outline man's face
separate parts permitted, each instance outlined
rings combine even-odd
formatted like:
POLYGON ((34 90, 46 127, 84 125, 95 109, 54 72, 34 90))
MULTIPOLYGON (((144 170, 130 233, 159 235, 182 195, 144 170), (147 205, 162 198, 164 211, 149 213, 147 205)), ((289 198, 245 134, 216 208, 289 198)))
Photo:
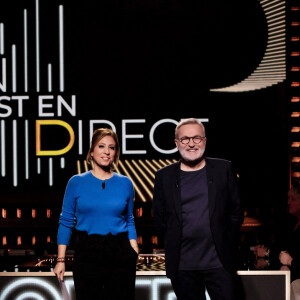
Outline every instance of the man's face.
POLYGON ((180 127, 177 132, 177 139, 175 139, 175 142, 179 152, 183 160, 187 162, 192 162, 200 160, 203 156, 205 151, 206 145, 206 140, 204 132, 201 126, 197 124, 188 124, 180 127), (188 143, 187 144, 183 144, 182 142, 183 138, 190 138, 188 143), (194 140, 199 142, 199 137, 203 138, 200 143, 195 143, 192 138, 197 138, 194 140))

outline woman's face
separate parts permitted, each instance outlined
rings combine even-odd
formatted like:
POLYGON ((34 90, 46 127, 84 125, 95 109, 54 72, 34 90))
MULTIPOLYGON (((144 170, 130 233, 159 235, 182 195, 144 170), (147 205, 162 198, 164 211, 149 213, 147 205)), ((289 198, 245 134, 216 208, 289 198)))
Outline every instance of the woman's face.
POLYGON ((102 167, 106 168, 112 165, 114 161, 116 152, 116 143, 112 136, 106 136, 99 140, 96 144, 92 152, 91 151, 91 155, 95 164, 95 166, 102 167))
POLYGON ((288 195, 288 205, 289 213, 296 216, 300 218, 300 195, 292 193, 288 195))

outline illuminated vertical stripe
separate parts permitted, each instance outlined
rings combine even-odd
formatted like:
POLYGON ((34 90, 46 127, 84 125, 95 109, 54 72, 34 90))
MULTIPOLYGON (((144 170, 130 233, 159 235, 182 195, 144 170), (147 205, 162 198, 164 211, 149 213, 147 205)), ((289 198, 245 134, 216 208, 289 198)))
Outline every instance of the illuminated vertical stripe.
POLYGON ((15 120, 13 120, 13 185, 16 186, 18 185, 17 178, 17 144, 17 121, 15 120))
POLYGON ((65 158, 63 157, 61 157, 60 161, 60 165, 63 170, 65 167, 65 158))
POLYGON ((36 13, 35 17, 36 23, 36 91, 39 92, 40 90, 40 57, 39 40, 39 0, 36 0, 35 4, 36 6, 36 13))
POLYGON ((53 160, 50 156, 49 161, 49 186, 52 186, 53 184, 53 160))
POLYGON ((4 24, 2 23, 0 23, 0 54, 3 55, 4 53, 4 24))
POLYGON ((83 173, 81 171, 81 165, 79 160, 77 160, 77 173, 79 174, 83 173))
POLYGON ((48 64, 48 92, 52 92, 52 65, 50 64, 48 64))
POLYGON ((29 141, 28 124, 28 120, 25 120, 25 178, 28 179, 29 179, 29 141))
POLYGON ((84 161, 84 168, 85 172, 87 172, 89 168, 88 167, 87 161, 85 159, 84 161))
POLYGON ((12 45, 12 91, 15 92, 16 92, 17 76, 16 71, 17 73, 16 68, 16 46, 14 45, 12 45))
POLYGON ((27 29, 27 11, 25 8, 24 13, 24 91, 27 92, 28 92, 28 46, 27 29))
POLYGON ((40 174, 41 172, 41 162, 40 158, 37 158, 37 174, 40 174))
POLYGON ((59 66, 60 92, 63 92, 64 90, 64 36, 63 17, 63 7, 61 4, 59 7, 59 66))
POLYGON ((82 155, 83 151, 82 146, 82 120, 79 120, 78 123, 78 154, 81 155, 82 155))
POLYGON ((3 120, 1 120, 1 175, 4 177, 6 174, 6 169, 5 152, 5 121, 3 120))
POLYGON ((2 82, 3 84, 0 83, 0 88, 2 92, 6 92, 6 58, 2 58, 2 82))

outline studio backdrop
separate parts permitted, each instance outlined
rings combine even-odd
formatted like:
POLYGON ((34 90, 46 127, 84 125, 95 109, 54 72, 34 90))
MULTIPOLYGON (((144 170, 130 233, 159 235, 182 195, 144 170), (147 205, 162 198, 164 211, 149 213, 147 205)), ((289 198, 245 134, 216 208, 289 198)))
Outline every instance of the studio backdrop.
MULTIPOLYGON (((21 202, 25 203, 49 201, 61 205, 65 186, 72 175, 85 170, 84 162, 93 130, 100 127, 109 127, 116 131, 121 143, 121 160, 127 172, 138 185, 138 177, 147 185, 144 165, 149 168, 152 161, 173 162, 179 158, 174 142, 174 129, 180 119, 192 117, 200 119, 206 127, 207 143, 207 155, 232 160, 239 178, 243 200, 254 207, 258 202, 271 206, 284 200, 287 185, 288 163, 286 121, 286 93, 285 89, 286 69, 285 53, 286 49, 286 13, 285 0, 274 7, 272 1, 234 0, 176 1, 96 0, 76 1, 52 0, 11 0, 1 2, 0 19, 0 156, 1 203, 21 202)), ((140 201, 151 201, 152 185, 148 191, 142 187, 136 197, 140 201)))

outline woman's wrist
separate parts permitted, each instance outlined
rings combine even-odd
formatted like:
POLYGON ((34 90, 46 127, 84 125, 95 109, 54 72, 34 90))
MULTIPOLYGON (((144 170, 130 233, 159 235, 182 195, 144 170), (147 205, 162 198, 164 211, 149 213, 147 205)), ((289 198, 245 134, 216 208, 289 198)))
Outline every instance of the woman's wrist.
POLYGON ((61 262, 59 263, 65 263, 65 259, 66 261, 65 257, 57 257, 56 260, 57 263, 61 262))

